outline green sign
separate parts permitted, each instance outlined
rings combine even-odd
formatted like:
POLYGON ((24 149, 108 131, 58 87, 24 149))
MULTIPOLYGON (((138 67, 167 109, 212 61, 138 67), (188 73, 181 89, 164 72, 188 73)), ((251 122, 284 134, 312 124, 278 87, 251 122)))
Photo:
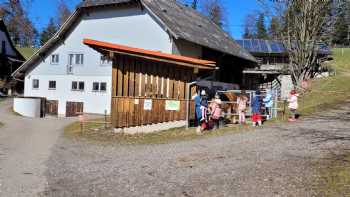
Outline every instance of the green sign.
POLYGON ((168 111, 179 111, 180 109, 180 101, 168 100, 167 100, 165 105, 165 109, 168 111))

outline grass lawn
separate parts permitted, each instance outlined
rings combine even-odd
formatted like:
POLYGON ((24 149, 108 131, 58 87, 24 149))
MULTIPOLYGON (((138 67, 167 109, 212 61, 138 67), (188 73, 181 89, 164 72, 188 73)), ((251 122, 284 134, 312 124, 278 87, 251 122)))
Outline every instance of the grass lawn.
POLYGON ((300 113, 304 115, 309 115, 318 111, 326 110, 336 105, 346 101, 350 99, 350 49, 334 49, 333 54, 334 60, 330 64, 332 68, 336 71, 337 75, 332 77, 321 79, 316 79, 312 81, 312 85, 310 91, 300 98, 300 113))
POLYGON ((29 59, 38 49, 35 48, 31 48, 27 47, 29 48, 17 48, 17 50, 26 58, 24 59, 29 59))

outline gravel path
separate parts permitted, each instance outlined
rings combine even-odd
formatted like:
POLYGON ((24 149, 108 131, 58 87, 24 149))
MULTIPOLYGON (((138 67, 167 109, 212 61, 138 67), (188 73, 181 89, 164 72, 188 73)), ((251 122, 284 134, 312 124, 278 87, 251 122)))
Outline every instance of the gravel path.
POLYGON ((229 134, 224 136, 191 141, 160 145, 151 145, 127 146, 90 143, 86 141, 61 137, 52 150, 51 157, 47 163, 48 169, 46 173, 48 184, 44 196, 148 196, 152 197, 159 196, 258 196, 313 196, 313 181, 319 169, 319 164, 335 155, 343 153, 350 148, 350 102, 341 109, 331 111, 325 114, 307 118, 297 123, 281 125, 267 126, 263 128, 237 134, 229 134))
POLYGON ((62 132, 64 125, 68 124, 72 120, 52 118, 38 119, 34 119, 26 118, 14 115, 10 110, 12 105, 12 100, 8 99, 0 103, 0 121, 4 123, 4 127, 0 127, 0 196, 9 197, 25 197, 36 196, 47 188, 47 181, 45 173, 48 170, 45 163, 48 159, 51 153, 51 149, 54 145, 62 132))

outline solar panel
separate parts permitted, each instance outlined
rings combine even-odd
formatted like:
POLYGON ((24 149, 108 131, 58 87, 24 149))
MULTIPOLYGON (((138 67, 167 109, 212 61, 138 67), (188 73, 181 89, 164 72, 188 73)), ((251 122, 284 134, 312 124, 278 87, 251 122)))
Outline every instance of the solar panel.
POLYGON ((271 49, 271 53, 278 53, 279 49, 278 45, 273 41, 269 41, 269 44, 271 49))
POLYGON ((245 47, 248 51, 252 51, 252 49, 251 40, 244 40, 244 49, 245 47))
POLYGON ((259 42, 260 48, 262 53, 269 53, 268 47, 265 40, 259 40, 259 42))
POLYGON ((280 53, 284 53, 286 51, 284 46, 282 42, 276 42, 278 46, 279 50, 280 53))
POLYGON ((260 45, 259 40, 255 39, 251 41, 252 43, 252 52, 261 52, 260 47, 261 49, 260 45))
POLYGON ((243 41, 244 40, 236 40, 236 41, 240 46, 244 48, 243 41))

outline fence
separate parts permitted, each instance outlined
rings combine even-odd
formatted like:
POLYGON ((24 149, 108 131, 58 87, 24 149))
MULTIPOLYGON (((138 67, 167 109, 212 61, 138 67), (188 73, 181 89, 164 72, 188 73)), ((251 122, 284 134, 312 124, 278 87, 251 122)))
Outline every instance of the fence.
MULTIPOLYGON (((234 119, 238 116, 237 105, 237 98, 241 95, 242 91, 240 90, 232 90, 228 91, 218 91, 219 96, 220 95, 225 95, 220 97, 227 97, 225 98, 229 101, 222 101, 223 115, 226 118, 231 120, 234 124, 236 119, 234 119)), ((266 110, 263 106, 262 115, 266 117, 267 117, 268 114, 270 118, 277 118, 278 116, 278 112, 283 110, 283 108, 279 108, 279 106, 284 106, 279 104, 280 102, 278 98, 278 93, 274 91, 272 91, 272 93, 273 107, 269 109, 271 111, 267 112, 266 110)), ((245 92, 248 98, 248 108, 246 112, 247 117, 248 116, 252 116, 252 101, 253 99, 256 95, 256 91, 250 90, 245 91, 245 92)), ((266 94, 266 91, 261 91, 261 95, 262 99, 266 94)), ((281 113, 285 113, 285 111, 281 113)))

